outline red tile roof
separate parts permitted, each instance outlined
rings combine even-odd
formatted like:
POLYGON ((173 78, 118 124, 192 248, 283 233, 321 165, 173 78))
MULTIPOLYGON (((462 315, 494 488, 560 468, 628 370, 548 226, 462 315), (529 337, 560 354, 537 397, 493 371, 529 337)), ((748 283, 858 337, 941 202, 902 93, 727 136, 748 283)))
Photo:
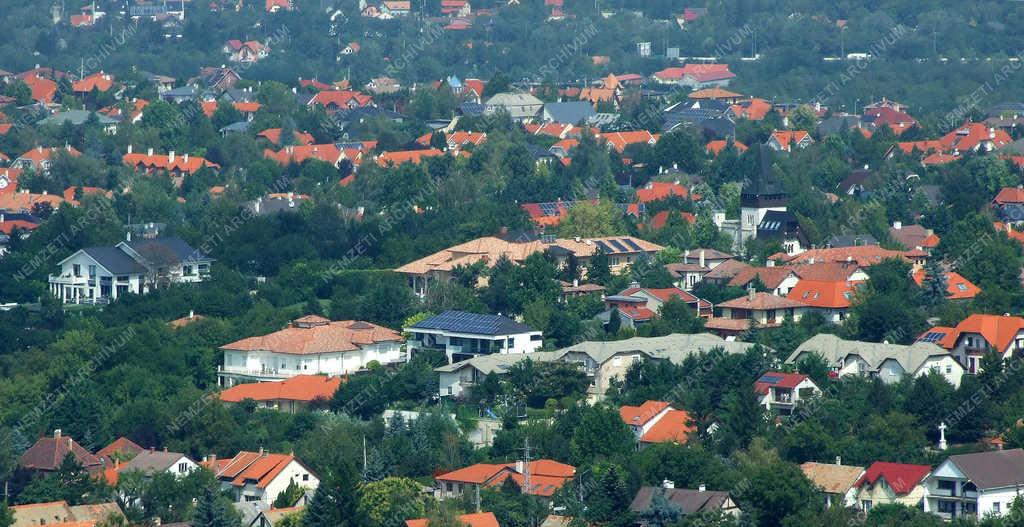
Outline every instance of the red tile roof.
POLYGON ((434 148, 422 150, 398 151, 384 152, 377 156, 377 164, 382 167, 397 166, 409 162, 415 164, 419 164, 423 158, 428 157, 443 156, 444 152, 434 148))
POLYGON ((671 409, 660 419, 645 433, 640 437, 640 442, 645 443, 656 443, 669 442, 681 444, 687 443, 689 438, 689 434, 694 432, 698 429, 694 426, 690 415, 687 411, 681 410, 671 409))
POLYGON ((38 167, 41 162, 49 159, 62 149, 68 152, 71 156, 76 157, 80 156, 81 152, 71 146, 59 147, 46 147, 38 146, 20 155, 17 159, 31 161, 34 166, 38 167))
MULTIPOLYGON (((435 479, 440 482, 448 481, 489 486, 500 486, 506 479, 510 477, 521 486, 524 482, 523 474, 517 470, 518 463, 496 464, 481 463, 439 475, 435 479)), ((530 462, 525 468, 530 477, 531 487, 527 492, 534 495, 549 496, 574 477, 576 470, 573 466, 546 459, 541 459, 530 462)))
POLYGON ((771 387, 794 389, 801 383, 809 378, 806 374, 775 372, 769 371, 761 375, 754 385, 755 392, 762 395, 768 394, 771 387))
MULTIPOLYGON (((293 455, 262 452, 251 452, 241 451, 234 458, 217 463, 216 471, 216 477, 223 481, 229 482, 236 487, 242 487, 249 483, 255 483, 258 488, 265 488, 293 461, 298 461, 293 455)), ((211 468, 211 463, 206 463, 207 468, 211 468)))
POLYGON ((801 280, 790 291, 787 295, 788 299, 795 300, 811 307, 840 309, 849 307, 852 299, 856 292, 857 287, 864 282, 801 280))
POLYGON ((289 400, 294 401, 311 402, 317 399, 330 400, 342 382, 342 377, 331 377, 320 375, 299 375, 294 377, 280 381, 240 384, 222 391, 219 396, 222 401, 236 403, 246 399, 251 399, 258 401, 289 400))
POLYGON ((906 258, 911 256, 908 251, 898 251, 890 250, 877 246, 865 246, 841 247, 815 249, 811 249, 797 255, 783 258, 789 263, 853 262, 862 267, 868 267, 879 263, 888 258, 906 258))
MULTIPOLYGON (((282 129, 280 128, 269 128, 258 133, 256 137, 262 137, 268 140, 275 145, 280 145, 280 136, 282 129)), ((315 141, 312 135, 308 133, 299 131, 295 131, 293 134, 296 143, 303 145, 309 145, 314 143, 315 141)))
POLYGON ((129 457, 141 452, 145 449, 127 438, 122 436, 100 450, 96 452, 96 456, 110 458, 115 454, 121 454, 129 457))
POLYGON ((1003 187, 994 198, 993 202, 1000 205, 1009 204, 1020 204, 1024 203, 1024 188, 1018 187, 1003 187))
POLYGON ((194 156, 186 154, 177 154, 172 161, 170 155, 158 154, 151 155, 139 153, 129 153, 124 155, 122 159, 124 164, 140 170, 147 170, 174 171, 183 173, 192 174, 204 167, 219 169, 219 165, 199 156, 194 156))
POLYGON ((899 135, 917 123, 916 119, 903 112, 887 106, 878 106, 880 107, 869 108, 864 111, 864 115, 873 118, 872 121, 875 126, 887 126, 893 131, 895 135, 899 135))
POLYGON ((660 137, 660 134, 652 134, 646 130, 637 130, 633 131, 601 133, 598 139, 602 139, 619 153, 622 153, 627 146, 633 144, 655 144, 660 137))
POLYGON ((658 415, 662 411, 670 407, 669 402, 648 400, 639 406, 622 406, 619 410, 620 416, 624 423, 631 426, 643 426, 658 415))
POLYGON ((101 92, 105 92, 112 88, 114 81, 114 77, 101 71, 85 77, 78 81, 72 83, 73 91, 77 93, 88 93, 95 89, 101 92))
POLYGON ((772 107, 771 103, 763 99, 757 98, 753 98, 730 106, 732 113, 739 118, 744 118, 750 120, 763 120, 767 114, 771 111, 772 107))
POLYGON ((785 150, 789 149, 791 143, 799 144, 806 139, 810 139, 808 132, 801 130, 774 130, 771 135, 783 148, 785 150))
MULTIPOLYGON (((981 292, 980 288, 956 272, 950 271, 946 273, 948 299, 956 300, 973 298, 981 292)), ((920 269, 912 275, 918 286, 922 286, 926 273, 925 269, 920 269)))
MULTIPOLYGON (((951 330, 938 344, 949 350, 955 347, 960 335, 967 333, 978 334, 992 347, 1001 353, 1008 349, 1020 331, 1024 330, 1024 318, 1013 316, 1005 316, 985 314, 972 314, 961 322, 954 328, 945 328, 951 330)), ((932 328, 929 332, 935 331, 940 328, 932 328)))
POLYGON ((855 485, 859 488, 865 485, 874 485, 882 477, 897 495, 906 494, 912 491, 931 470, 929 465, 916 465, 876 461, 870 465, 855 485))
MULTIPOLYGON (((647 203, 668 198, 674 196, 684 198, 690 196, 689 189, 678 182, 648 182, 643 188, 636 189, 637 199, 639 203, 647 203)), ((694 194, 694 199, 698 199, 701 197, 694 194)))
POLYGON ((334 143, 327 143, 325 144, 311 144, 291 146, 286 146, 276 152, 269 149, 264 149, 264 158, 273 160, 282 166, 286 166, 291 163, 300 164, 309 159, 314 159, 326 162, 335 165, 341 160, 342 153, 334 143))
POLYGON ((350 320, 342 321, 329 321, 322 319, 308 324, 304 317, 297 320, 284 329, 265 335, 246 338, 220 347, 226 350, 257 351, 261 350, 300 355, 358 350, 363 346, 383 342, 398 342, 402 340, 401 334, 393 330, 367 322, 350 320))
POLYGON ((717 304, 717 307, 724 308, 747 310, 762 310, 785 309, 803 307, 804 303, 765 292, 756 292, 752 300, 748 294, 717 304))
MULTIPOLYGON (((716 156, 728 145, 728 140, 712 140, 706 144, 706 151, 716 156)), ((744 152, 749 148, 741 142, 735 141, 734 140, 733 145, 738 154, 744 152)))
POLYGON ((52 102, 57 90, 57 84, 53 81, 33 74, 27 76, 22 79, 29 87, 31 91, 31 96, 33 100, 40 102, 47 103, 52 102))
POLYGON ((104 465, 100 458, 92 454, 69 436, 59 436, 55 437, 41 437, 19 457, 19 466, 31 470, 53 471, 59 468, 67 454, 71 453, 80 464, 89 471, 97 471, 104 465))
MULTIPOLYGON (((649 224, 650 229, 654 230, 658 230, 664 227, 670 216, 670 211, 665 210, 657 213, 651 217, 649 224)), ((679 215, 684 220, 692 225, 696 223, 696 218, 692 213, 686 212, 680 212, 679 215)))
POLYGON ((639 292, 645 292, 655 297, 661 301, 666 302, 673 297, 677 297, 688 303, 700 300, 691 293, 675 287, 663 288, 649 288, 633 287, 622 291, 618 295, 625 296, 632 296, 639 292))
POLYGON ((372 102, 372 96, 367 95, 356 91, 348 90, 332 90, 319 91, 310 101, 309 104, 318 104, 327 108, 334 107, 340 109, 366 106, 372 102))
MULTIPOLYGON (((492 512, 483 512, 479 513, 470 513, 461 515, 457 517, 458 522, 463 524, 468 527, 499 527, 498 521, 492 512)), ((424 518, 422 519, 411 519, 405 521, 406 527, 428 527, 429 523, 429 519, 424 518)))

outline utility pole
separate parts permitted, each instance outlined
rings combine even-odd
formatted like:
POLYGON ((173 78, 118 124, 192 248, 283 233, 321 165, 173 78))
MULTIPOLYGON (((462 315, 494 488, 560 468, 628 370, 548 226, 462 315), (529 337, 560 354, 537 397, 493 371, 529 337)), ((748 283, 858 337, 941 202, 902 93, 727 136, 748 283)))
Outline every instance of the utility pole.
POLYGON ((522 491, 524 494, 528 494, 531 488, 530 477, 530 453, 531 449, 529 445, 529 437, 524 437, 523 458, 523 482, 522 491))

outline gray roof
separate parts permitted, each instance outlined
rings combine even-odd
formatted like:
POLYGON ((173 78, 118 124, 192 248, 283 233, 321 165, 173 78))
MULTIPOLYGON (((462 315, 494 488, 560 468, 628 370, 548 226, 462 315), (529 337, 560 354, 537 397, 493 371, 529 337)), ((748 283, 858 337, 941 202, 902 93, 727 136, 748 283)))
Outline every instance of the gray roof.
POLYGON ((844 340, 832 334, 819 334, 802 343, 785 361, 792 364, 797 362, 804 353, 817 352, 832 364, 837 364, 850 355, 857 355, 873 369, 878 369, 885 360, 896 360, 907 373, 916 372, 929 357, 949 355, 949 351, 931 343, 917 342, 912 345, 903 345, 844 340))
POLYGON ((706 512, 722 509, 727 503, 729 499, 729 493, 725 491, 703 491, 688 489, 680 489, 645 486, 640 488, 630 505, 630 511, 639 513, 648 510, 656 493, 663 494, 668 501, 678 507, 682 515, 706 512))
POLYGON ((1021 486, 1024 482, 1024 449, 1012 449, 1010 450, 992 451, 949 456, 949 460, 980 489, 990 489, 1013 486, 1021 486))
POLYGON ((131 249, 150 261, 157 262, 175 263, 180 262, 185 263, 211 260, 208 256, 193 248, 186 242, 178 237, 161 237, 152 239, 141 239, 123 243, 131 249))
POLYGON ((544 111, 551 120, 557 123, 575 125, 581 122, 586 121, 595 114, 594 109, 588 101, 569 101, 565 102, 546 103, 544 106, 544 111))
POLYGON ((494 95, 485 102, 485 109, 492 106, 499 106, 504 108, 509 113, 512 118, 518 118, 531 117, 537 114, 544 103, 539 99, 527 93, 502 92, 494 95))
POLYGON ((95 114, 99 124, 103 125, 116 124, 116 120, 104 115, 80 109, 73 109, 62 112, 56 113, 40 121, 39 124, 51 124, 60 125, 66 122, 70 122, 73 125, 77 126, 85 123, 91 114, 95 114))
POLYGON ((836 248, 875 245, 879 245, 879 242, 870 234, 865 233, 863 234, 856 234, 834 235, 828 240, 828 245, 836 248))
POLYGON ((637 337, 616 341, 586 341, 555 351, 555 361, 569 353, 585 353, 598 363, 603 363, 618 353, 633 352, 642 353, 653 359, 664 359, 679 364, 688 357, 717 348, 722 348, 726 353, 733 354, 743 353, 754 344, 740 341, 727 341, 716 335, 708 333, 698 334, 674 334, 657 337, 637 337))
POLYGON ((150 475, 168 470, 170 468, 183 457, 187 457, 184 453, 149 450, 144 450, 133 457, 121 470, 124 471, 139 471, 145 474, 150 475))
POLYGON ((125 253, 116 247, 90 247, 82 249, 83 251, 111 273, 120 275, 129 274, 143 274, 147 272, 147 269, 125 253))
POLYGON ((501 374, 506 373, 509 368, 518 362, 529 359, 535 362, 549 362, 554 358, 555 352, 533 352, 531 353, 497 354, 483 355, 435 368, 435 372, 454 372, 467 367, 473 367, 485 375, 494 372, 501 374))

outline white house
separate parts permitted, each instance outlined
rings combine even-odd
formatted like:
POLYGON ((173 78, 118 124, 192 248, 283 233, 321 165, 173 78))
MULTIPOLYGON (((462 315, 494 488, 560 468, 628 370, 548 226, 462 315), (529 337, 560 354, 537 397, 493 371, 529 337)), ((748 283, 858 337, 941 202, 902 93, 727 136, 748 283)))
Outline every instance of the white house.
POLYGON ((160 237, 156 238, 121 242, 112 247, 88 247, 77 251, 60 262, 58 274, 49 276, 48 280, 51 293, 64 302, 79 303, 105 303, 127 294, 144 294, 151 290, 171 284, 199 282, 209 277, 212 259, 177 237, 160 237))
POLYGON ((933 327, 920 337, 919 341, 932 342, 948 350, 963 366, 968 373, 979 373, 982 356, 989 351, 994 351, 1005 360, 1024 357, 1024 318, 1010 315, 972 314, 954 327, 933 327))
POLYGON ((308 315, 293 321, 284 329, 265 335, 246 338, 223 346, 224 362, 218 371, 219 384, 225 388, 244 382, 257 382, 278 380, 303 375, 345 375, 365 369, 371 362, 386 364, 404 362, 405 356, 402 350, 402 336, 394 330, 363 321, 334 321, 315 315, 308 315))
POLYGON ((934 371, 942 376, 955 387, 959 387, 965 369, 948 350, 927 342, 918 342, 912 345, 902 345, 853 341, 848 341, 831 334, 819 334, 800 345, 786 360, 786 364, 795 364, 804 358, 814 353, 820 354, 829 364, 831 368, 838 376, 859 375, 878 377, 886 384, 899 382, 905 375, 918 377, 934 371))
POLYGON ((806 375, 794 373, 766 372, 754 383, 754 390, 759 396, 759 403, 767 409, 775 411, 782 415, 791 415, 794 409, 801 401, 809 399, 821 393, 820 388, 806 375))
POLYGON ((689 434, 698 430, 692 421, 688 412, 673 408, 669 402, 648 400, 639 406, 631 406, 625 405, 619 408, 620 417, 630 429, 641 447, 650 444, 666 442, 681 444, 688 442, 689 434))
POLYGON ((237 504, 254 512, 268 510, 276 498, 293 480, 298 486, 314 492, 319 484, 319 479, 314 473, 292 454, 268 453, 261 448, 258 452, 241 451, 232 459, 217 460, 215 455, 205 458, 203 464, 214 472, 221 485, 222 490, 229 490, 237 504))
POLYGON ((458 311, 447 311, 421 321, 402 330, 413 335, 408 344, 409 352, 426 349, 439 349, 445 352, 449 364, 476 355, 531 353, 542 347, 542 332, 504 316, 500 315, 481 314, 458 311))
POLYGON ((928 475, 923 482, 925 489, 924 510, 935 513, 947 520, 966 516, 981 520, 985 515, 1005 516, 1015 498, 1024 495, 1024 449, 1012 449, 956 455, 950 456, 928 475))
POLYGON ((554 352, 534 352, 527 354, 520 353, 514 354, 495 354, 475 356, 465 360, 435 368, 439 375, 439 397, 459 397, 473 386, 481 382, 491 373, 504 374, 513 366, 520 361, 527 359, 537 362, 546 362, 552 360, 554 352))

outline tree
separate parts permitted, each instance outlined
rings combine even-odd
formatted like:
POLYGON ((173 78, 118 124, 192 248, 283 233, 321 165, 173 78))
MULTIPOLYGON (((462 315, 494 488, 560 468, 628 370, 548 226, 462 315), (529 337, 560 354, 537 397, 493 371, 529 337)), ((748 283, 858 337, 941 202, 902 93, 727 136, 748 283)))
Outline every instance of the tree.
POLYGON ((571 457, 574 463, 578 465, 584 464, 587 460, 616 458, 631 451, 634 446, 634 438, 632 433, 622 420, 618 411, 606 405, 596 405, 584 409, 582 417, 572 436, 570 447, 571 457))
POLYGON ((922 284, 922 297, 928 305, 935 306, 943 302, 948 297, 948 286, 945 272, 942 268, 938 258, 929 258, 924 267, 925 274, 922 284))
POLYGON ((303 521, 303 527, 356 527, 362 524, 359 514, 356 487, 356 474, 347 462, 342 462, 342 466, 336 468, 332 474, 328 474, 320 483, 306 511, 303 521))
POLYGON ((195 514, 192 523, 195 527, 234 527, 231 517, 226 506, 222 502, 212 486, 203 491, 200 495, 196 504, 195 514))
POLYGON ((413 480, 400 477, 388 477, 381 480, 363 484, 360 489, 358 509, 361 516, 367 519, 374 525, 389 527, 404 525, 406 519, 423 517, 426 511, 424 503, 421 496, 420 485, 413 480))
POLYGON ((621 213, 613 205, 606 200, 595 203, 586 201, 578 202, 561 221, 558 227, 560 235, 567 238, 578 237, 589 238, 614 235, 620 232, 616 225, 621 213))
POLYGON ((817 490, 796 465, 779 461, 768 463, 761 463, 745 468, 746 476, 745 484, 739 485, 736 497, 739 507, 751 515, 758 526, 773 527, 782 525, 785 519, 809 509, 819 510, 821 506, 817 490))
POLYGON ((2 501, 4 502, 0 502, 0 527, 11 527, 14 523, 14 516, 13 512, 8 505, 6 501, 2 501))
POLYGON ((689 305, 678 296, 671 296, 659 309, 659 318, 667 327, 673 333, 699 333, 703 328, 703 321, 689 305))
POLYGON ((593 485, 586 499, 587 508, 585 515, 587 521, 605 523, 613 522, 617 525, 629 525, 626 519, 629 515, 628 507, 632 497, 625 479, 625 472, 621 466, 613 463, 602 462, 592 468, 593 485))
POLYGON ((448 146, 447 139, 444 133, 440 131, 435 131, 430 138, 429 145, 433 148, 444 151, 447 150, 448 146))
POLYGON ((303 488, 298 485, 294 480, 291 480, 286 488, 278 494, 273 503, 273 507, 278 508, 288 508, 295 505, 305 492, 303 488))
POLYGON ((594 254, 590 259, 589 265, 587 269, 587 279, 592 282, 603 285, 607 283, 611 278, 610 261, 609 257, 605 251, 601 249, 597 249, 594 254))

